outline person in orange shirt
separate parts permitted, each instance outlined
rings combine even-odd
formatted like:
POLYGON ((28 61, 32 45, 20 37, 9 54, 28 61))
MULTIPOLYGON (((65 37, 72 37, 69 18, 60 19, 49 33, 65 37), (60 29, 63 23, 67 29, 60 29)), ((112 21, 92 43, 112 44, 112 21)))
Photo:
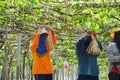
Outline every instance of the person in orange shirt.
POLYGON ((52 68, 52 64, 50 56, 50 53, 55 45, 56 45, 56 37, 53 30, 53 26, 51 25, 49 26, 50 30, 51 31, 46 31, 44 27, 44 25, 39 25, 38 30, 38 34, 32 36, 32 40, 34 41, 30 44, 30 49, 32 53, 33 63, 32 72, 33 76, 34 74, 35 80, 52 80, 52 76, 53 72, 52 68))

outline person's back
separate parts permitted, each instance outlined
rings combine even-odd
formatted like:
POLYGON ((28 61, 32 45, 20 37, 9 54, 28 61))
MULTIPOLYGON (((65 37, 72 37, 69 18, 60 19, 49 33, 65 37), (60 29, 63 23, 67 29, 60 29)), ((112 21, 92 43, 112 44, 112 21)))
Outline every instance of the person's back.
POLYGON ((120 80, 120 30, 116 30, 118 31, 115 31, 111 33, 111 37, 113 38, 113 42, 110 44, 109 45, 107 48, 108 56, 108 60, 110 64, 109 69, 109 75, 108 73, 109 80, 120 80))
POLYGON ((52 29, 50 32, 51 32, 51 35, 48 31, 47 33, 43 26, 40 25, 38 30, 38 34, 37 34, 33 36, 32 37, 33 43, 31 43, 30 47, 32 54, 33 61, 32 74, 34 75, 35 79, 36 80, 52 80, 52 75, 53 73, 51 60, 50 55, 50 53, 54 45, 55 47, 56 43, 56 38, 52 29))

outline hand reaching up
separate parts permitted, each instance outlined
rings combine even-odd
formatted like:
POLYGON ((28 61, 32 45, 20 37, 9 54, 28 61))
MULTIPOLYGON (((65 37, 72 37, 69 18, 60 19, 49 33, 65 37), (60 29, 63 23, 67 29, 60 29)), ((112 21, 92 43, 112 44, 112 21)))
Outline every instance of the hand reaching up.
POLYGON ((53 25, 51 23, 49 26, 50 31, 53 31, 53 25))

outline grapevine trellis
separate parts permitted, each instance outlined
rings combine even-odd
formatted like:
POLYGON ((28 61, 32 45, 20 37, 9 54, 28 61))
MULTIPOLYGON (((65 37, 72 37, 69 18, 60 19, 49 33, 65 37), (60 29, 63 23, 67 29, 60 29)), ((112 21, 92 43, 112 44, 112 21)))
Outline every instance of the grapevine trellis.
POLYGON ((15 80, 13 79, 20 80, 32 80, 33 78, 31 75, 32 61, 31 56, 29 50, 29 46, 31 39, 31 35, 37 33, 37 25, 42 23, 43 24, 48 28, 49 23, 52 23, 54 26, 55 32, 57 36, 57 45, 55 49, 52 54, 52 56, 54 68, 56 70, 60 68, 62 64, 61 63, 59 64, 60 60, 67 60, 69 61, 71 65, 77 63, 73 61, 75 57, 74 50, 74 46, 79 34, 88 29, 95 31, 100 35, 104 45, 108 43, 109 38, 103 39, 104 36, 108 36, 110 30, 111 30, 116 27, 120 27, 120 17, 119 19, 120 13, 120 1, 118 0, 107 0, 107 2, 103 1, 105 0, 100 0, 104 2, 99 2, 101 3, 94 2, 98 0, 90 0, 86 1, 82 0, 77 1, 73 0, 2 0, 4 1, 0 1, 0 71, 0 79, 3 80, 15 80), (72 58, 71 61, 67 59, 72 58), (94 28, 97 27, 97 29, 94 28), (60 55, 60 59, 59 58, 60 55))

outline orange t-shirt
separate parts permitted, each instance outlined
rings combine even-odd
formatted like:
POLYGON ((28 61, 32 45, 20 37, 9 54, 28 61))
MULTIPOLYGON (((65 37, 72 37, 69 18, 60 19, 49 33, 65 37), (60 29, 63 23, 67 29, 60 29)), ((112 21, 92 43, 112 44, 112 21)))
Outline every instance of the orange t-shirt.
MULTIPOLYGON (((51 53, 52 47, 48 44, 46 44, 46 47, 48 51, 48 53, 41 57, 37 55, 36 51, 37 47, 38 47, 40 34, 36 34, 38 35, 33 36, 33 43, 31 43, 30 48, 32 53, 33 63, 32 72, 33 76, 35 74, 52 74, 53 72, 52 68, 52 64, 50 56, 50 51, 51 53)), ((56 45, 56 38, 54 33, 52 31, 51 38, 53 47, 54 46, 56 45)), ((47 33, 48 35, 47 39, 49 39, 50 35, 51 34, 47 33)))

